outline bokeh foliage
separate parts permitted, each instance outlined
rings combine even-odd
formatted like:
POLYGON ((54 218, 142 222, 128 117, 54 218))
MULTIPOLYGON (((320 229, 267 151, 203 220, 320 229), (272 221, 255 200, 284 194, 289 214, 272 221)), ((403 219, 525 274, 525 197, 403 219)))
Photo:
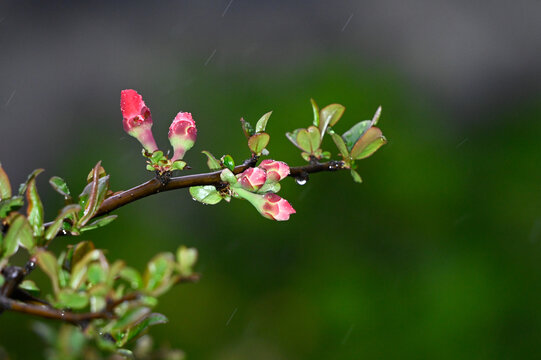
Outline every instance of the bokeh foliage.
MULTIPOLYGON (((198 123, 199 143, 185 159, 205 169, 205 157, 197 152, 230 153, 238 160, 246 156, 243 135, 237 130, 240 116, 255 122, 263 112, 274 110, 268 130, 275 134, 290 131, 292 123, 309 124, 311 96, 321 104, 338 102, 346 106, 340 133, 349 129, 343 126, 371 117, 376 106, 383 105, 382 119, 389 143, 358 169, 365 183, 354 185, 348 173, 314 175, 300 190, 293 181, 284 181, 282 191, 298 212, 289 222, 279 224, 265 220, 244 203, 221 204, 211 207, 193 203, 186 191, 152 197, 118 210, 119 219, 105 228, 88 233, 100 248, 108 248, 110 259, 121 258, 141 269, 151 253, 174 250, 180 243, 199 248, 199 270, 204 276, 198 285, 174 288, 159 304, 155 311, 168 314, 170 323, 152 329, 156 340, 184 350, 192 359, 252 359, 255 353, 262 359, 455 358, 539 358, 538 342, 541 335, 540 289, 541 266, 539 260, 541 230, 539 172, 537 168, 540 107, 527 98, 519 109, 494 108, 487 126, 453 126, 453 116, 415 91, 406 81, 386 70, 361 69, 359 64, 327 63, 309 68, 278 73, 270 80, 245 68, 222 73, 207 69, 192 75, 199 80, 190 84, 190 92, 171 93, 164 100, 174 112, 182 101, 184 109, 192 111, 198 123), (159 230, 148 225, 147 217, 161 218, 159 230)), ((96 151, 85 151, 94 133, 88 133, 65 160, 63 178, 75 179, 99 158, 118 181, 114 186, 129 187, 147 176, 138 157, 110 156, 127 152, 125 143, 109 141, 96 151)), ((27 333, 30 320, 5 312, 0 329, 3 347, 17 358, 31 358, 39 348, 36 336, 27 333), (25 333, 25 341, 14 341, 25 333)), ((287 139, 274 136, 268 150, 292 165, 304 162, 287 139)))

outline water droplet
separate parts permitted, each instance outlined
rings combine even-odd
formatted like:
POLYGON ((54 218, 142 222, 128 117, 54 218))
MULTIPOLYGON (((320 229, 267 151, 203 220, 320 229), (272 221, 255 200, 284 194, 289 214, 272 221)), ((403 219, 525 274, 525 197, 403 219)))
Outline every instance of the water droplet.
POLYGON ((306 184, 307 183, 307 179, 305 178, 296 178, 295 180, 298 185, 302 185, 301 186, 306 184))

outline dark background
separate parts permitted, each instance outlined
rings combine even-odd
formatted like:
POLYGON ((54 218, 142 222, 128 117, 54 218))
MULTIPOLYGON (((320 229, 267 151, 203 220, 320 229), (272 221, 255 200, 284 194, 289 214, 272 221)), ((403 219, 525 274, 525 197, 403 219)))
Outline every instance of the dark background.
MULTIPOLYGON (((534 0, 512 1, 265 1, 227 0, 223 1, 141 1, 75 2, 7 1, 0 2, 0 160, 14 183, 20 183, 34 167, 47 169, 37 182, 46 206, 46 219, 52 219, 63 202, 46 183, 53 174, 65 178, 75 193, 81 191, 89 169, 100 159, 110 175, 113 190, 125 189, 148 179, 138 143, 123 132, 119 107, 120 89, 137 88, 153 113, 155 137, 165 149, 168 124, 179 110, 192 112, 199 128, 198 142, 186 158, 195 171, 205 171, 204 149, 219 155, 231 153, 239 162, 249 155, 237 120, 242 116, 253 122, 270 109, 271 156, 297 166, 304 160, 282 134, 311 122, 310 96, 323 106, 336 101, 348 108, 337 128, 341 133, 358 121, 370 118, 378 105, 384 106, 380 125, 390 143, 358 166, 365 183, 354 184, 347 172, 316 174, 302 187, 287 179, 280 194, 298 210, 286 224, 262 219, 246 201, 205 207, 192 201, 186 191, 171 192, 145 199, 116 211, 120 218, 109 227, 83 235, 108 251, 110 259, 122 258, 140 269, 154 253, 174 250, 181 244, 198 247, 201 255, 197 270, 203 274, 200 284, 177 287, 161 299, 157 310, 168 315, 171 323, 151 329, 157 341, 185 350, 189 359, 496 359, 541 358, 541 177, 539 137, 541 133, 541 2, 534 0)), ((6 312, 0 318, 0 344, 14 359, 41 358, 43 346, 30 329, 33 318, 6 312)), ((323 147, 337 153, 329 138, 323 147)), ((76 239, 60 239, 59 248, 76 239)))

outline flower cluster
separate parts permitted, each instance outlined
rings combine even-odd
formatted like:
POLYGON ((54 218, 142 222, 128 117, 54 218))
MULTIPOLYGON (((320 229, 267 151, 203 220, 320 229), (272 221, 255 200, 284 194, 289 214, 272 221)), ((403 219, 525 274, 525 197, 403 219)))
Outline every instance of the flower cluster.
POLYGON ((290 215, 296 212, 288 201, 275 194, 280 190, 280 181, 289 175, 290 171, 289 166, 284 162, 267 159, 261 162, 259 166, 247 169, 233 178, 229 170, 222 171, 222 178, 229 183, 234 195, 247 200, 265 217, 273 220, 284 221, 289 219, 290 215))
POLYGON ((170 160, 163 156, 163 152, 159 152, 151 130, 153 123, 150 111, 143 100, 141 95, 131 89, 121 90, 121 100, 120 105, 123 118, 123 122, 124 130, 130 135, 134 137, 141 143, 148 154, 149 162, 149 170, 155 170, 164 171, 184 168, 185 163, 181 161, 188 150, 192 148, 196 140, 197 134, 196 126, 191 114, 187 112, 179 112, 174 119, 169 129, 168 138, 174 150, 174 155, 170 160))

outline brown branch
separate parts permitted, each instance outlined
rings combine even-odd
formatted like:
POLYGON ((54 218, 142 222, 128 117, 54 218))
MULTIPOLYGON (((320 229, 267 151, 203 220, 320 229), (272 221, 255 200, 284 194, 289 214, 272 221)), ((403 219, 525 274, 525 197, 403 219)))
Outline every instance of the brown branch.
MULTIPOLYGON (((219 186, 222 182, 220 178, 221 171, 176 177, 171 178, 167 184, 163 184, 159 179, 155 178, 126 191, 123 191, 104 200, 96 214, 95 217, 107 214, 125 205, 145 197, 162 192, 184 188, 195 186, 212 185, 219 186)), ((302 179, 307 179, 309 173, 314 173, 326 171, 336 171, 344 168, 344 163, 340 161, 330 161, 323 163, 314 163, 303 166, 295 167, 291 167, 289 176, 302 179)), ((236 174, 241 173, 249 167, 255 166, 255 161, 251 158, 242 165, 235 167, 233 172, 236 174)))

